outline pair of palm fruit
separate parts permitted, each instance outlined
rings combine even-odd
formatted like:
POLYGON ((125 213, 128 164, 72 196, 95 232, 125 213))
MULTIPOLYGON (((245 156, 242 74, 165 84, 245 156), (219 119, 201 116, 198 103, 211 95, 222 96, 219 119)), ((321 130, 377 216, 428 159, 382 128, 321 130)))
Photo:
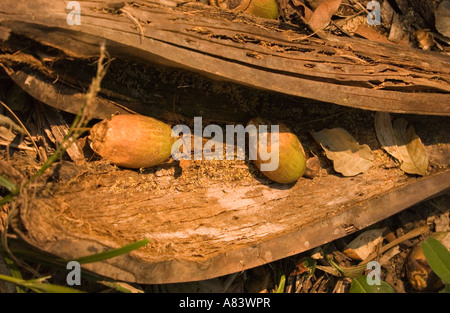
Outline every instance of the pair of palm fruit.
MULTIPOLYGON (((147 116, 137 115, 117 115, 104 120, 94 125, 90 131, 89 138, 89 143, 94 152, 118 166, 129 168, 142 168, 154 166, 165 162, 171 155, 172 146, 175 141, 172 135, 172 128, 163 122, 147 116)), ((297 136, 284 125, 280 123, 278 139, 278 167, 271 171, 263 171, 260 166, 271 161, 269 160, 262 160, 258 149, 257 158, 254 162, 257 168, 270 179, 279 183, 292 183, 298 180, 304 173, 306 169, 305 152, 297 136)), ((259 125, 268 125, 261 119, 257 118, 252 120, 247 124, 254 124, 258 130, 259 125)), ((267 139, 267 153, 271 152, 271 144, 267 139)))

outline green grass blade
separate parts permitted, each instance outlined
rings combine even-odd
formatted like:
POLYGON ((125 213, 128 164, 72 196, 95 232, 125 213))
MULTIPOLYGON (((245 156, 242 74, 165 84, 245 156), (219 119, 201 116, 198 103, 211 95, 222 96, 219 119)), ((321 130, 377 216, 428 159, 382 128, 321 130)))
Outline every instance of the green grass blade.
POLYGON ((140 289, 138 289, 128 284, 123 282, 103 281, 98 281, 98 283, 124 293, 144 293, 144 291, 140 289))
POLYGON ((15 191, 16 189, 17 188, 15 184, 6 178, 0 175, 0 185, 2 185, 11 192, 15 191))
POLYGON ((38 292, 57 293, 84 293, 83 291, 76 289, 68 287, 63 286, 44 283, 43 280, 49 277, 47 277, 36 279, 28 280, 24 280, 5 275, 0 274, 0 279, 13 283, 22 287, 28 288, 34 291, 38 292))
POLYGON ((84 291, 64 286, 45 283, 28 283, 30 284, 26 284, 26 286, 33 290, 48 293, 85 293, 84 291))
POLYGON ((282 276, 281 274, 280 282, 279 282, 277 290, 274 292, 279 293, 283 293, 285 288, 285 284, 286 278, 284 274, 282 276))
POLYGON ((317 262, 314 258, 310 257, 304 257, 300 262, 308 271, 309 272, 308 275, 309 276, 313 275, 317 267, 317 262))
MULTIPOLYGON (((16 263, 10 258, 6 256, 3 257, 10 273, 12 277, 22 280, 23 278, 21 273, 16 263)), ((17 293, 25 293, 25 292, 20 286, 16 285, 16 289, 17 293)))
POLYGON ((12 192, 11 193, 7 195, 1 199, 0 200, 0 206, 1 206, 13 200, 14 196, 18 195, 16 194, 18 193, 12 192))
POLYGON ((434 238, 430 237, 424 242, 421 245, 423 252, 428 263, 435 274, 442 279, 445 284, 450 284, 450 253, 444 245, 434 238))
MULTIPOLYGON (((37 263, 43 265, 48 266, 61 271, 66 271, 67 260, 58 257, 48 253, 41 251, 38 252, 31 249, 10 248, 10 250, 16 257, 37 263)), ((82 278, 95 282, 106 279, 102 276, 84 269, 81 269, 82 278)), ((6 250, 0 246, 0 253, 7 256, 6 250)))
POLYGON ((110 250, 92 255, 79 258, 74 260, 81 264, 97 262, 112 258, 120 255, 128 253, 145 245, 150 242, 148 239, 143 239, 145 240, 138 241, 124 246, 120 248, 110 250))

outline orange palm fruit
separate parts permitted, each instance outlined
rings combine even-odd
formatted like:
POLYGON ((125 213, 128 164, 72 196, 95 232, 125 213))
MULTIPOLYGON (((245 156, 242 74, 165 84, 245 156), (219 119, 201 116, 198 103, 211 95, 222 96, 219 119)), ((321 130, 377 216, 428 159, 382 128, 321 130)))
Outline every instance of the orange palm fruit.
MULTIPOLYGON (((280 122, 279 127, 278 162, 278 166, 275 170, 269 171, 262 170, 261 165, 270 162, 270 160, 262 160, 260 156, 259 136, 258 138, 257 159, 253 161, 257 167, 265 176, 274 181, 280 183, 292 183, 297 181, 305 173, 306 167, 305 153, 302 145, 297 136, 284 124, 280 122)), ((259 118, 249 120, 248 126, 250 124, 255 125, 258 129, 260 125, 268 125, 268 133, 270 129, 270 123, 266 122, 259 118)), ((271 143, 271 136, 268 136, 267 143, 267 152, 272 153, 273 146, 271 143)))
POLYGON ((92 127, 88 138, 90 146, 97 154, 115 164, 122 167, 131 168, 142 168, 149 167, 160 164, 167 160, 171 155, 171 148, 176 138, 171 137, 172 131, 171 127, 163 122, 147 116, 139 115, 117 115, 99 122, 92 127))

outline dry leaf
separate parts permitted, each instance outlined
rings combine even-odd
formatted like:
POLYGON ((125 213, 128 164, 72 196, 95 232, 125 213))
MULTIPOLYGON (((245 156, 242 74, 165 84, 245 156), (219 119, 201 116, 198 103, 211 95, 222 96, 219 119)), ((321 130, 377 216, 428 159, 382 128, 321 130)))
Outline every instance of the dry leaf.
POLYGON ((395 140, 400 151, 402 164, 401 168, 404 172, 412 174, 425 175, 428 165, 428 160, 425 148, 419 137, 415 133, 413 126, 408 124, 406 120, 399 118, 394 121, 393 126, 395 140))
POLYGON ((355 139, 344 128, 334 128, 332 129, 324 129, 318 132, 313 132, 312 134, 315 139, 322 147, 325 151, 327 157, 333 161, 334 169, 345 176, 354 176, 360 173, 364 172, 370 168, 374 161, 374 157, 370 148, 368 145, 359 145, 355 139))
POLYGON ((11 128, 6 127, 2 125, 1 126, 1 121, 0 123, 0 140, 9 141, 7 142, 12 142, 17 136, 17 135, 13 133, 10 129, 11 128))
MULTIPOLYGON (((295 10, 300 13, 300 15, 304 17, 305 21, 308 21, 311 17, 313 15, 313 11, 300 0, 291 0, 292 5, 295 10)), ((290 2, 287 0, 282 0, 281 3, 286 2, 290 2)), ((283 5, 280 6, 283 8, 283 5)))
POLYGON ((25 135, 27 135, 26 134, 22 128, 22 127, 18 125, 8 117, 1 114, 0 115, 0 126, 2 126, 9 130, 18 134, 25 135))
POLYGON ((438 31, 438 32, 447 37, 450 38, 450 2, 448 1, 442 1, 437 8, 435 12, 435 26, 438 31))
POLYGON ((306 2, 309 6, 310 8, 314 10, 322 3, 328 0, 306 0, 306 2))
POLYGON ((399 15, 398 14, 394 14, 391 20, 392 20, 388 37, 388 41, 396 43, 400 43, 405 41, 404 39, 408 40, 407 39, 406 32, 401 19, 399 15))
POLYGON ((363 16, 356 16, 352 18, 340 19, 335 22, 337 26, 347 33, 353 35, 361 25, 363 25, 367 23, 367 18, 363 16))
POLYGON ((401 163, 401 168, 405 173, 414 174, 425 175, 428 165, 428 158, 423 144, 420 139, 415 133, 413 126, 408 124, 406 120, 400 118, 391 123, 391 118, 389 113, 381 112, 376 112, 374 121, 377 137, 383 149, 401 163))
POLYGON ((393 131, 391 118, 390 114, 386 112, 376 112, 374 119, 374 124, 378 140, 382 146, 383 149, 393 157, 399 161, 401 161, 401 154, 397 145, 395 141, 394 133, 393 131))
POLYGON ((375 28, 371 26, 367 25, 367 22, 366 24, 360 25, 360 27, 354 32, 360 36, 372 41, 384 43, 391 43, 392 45, 392 42, 388 40, 388 38, 382 34, 375 28))
POLYGON ((430 50, 431 47, 434 46, 434 39, 432 35, 430 34, 429 30, 425 29, 421 29, 416 32, 416 37, 418 41, 420 48, 424 50, 430 50))
POLYGON ((341 4, 342 0, 326 0, 319 5, 314 12, 311 17, 308 21, 308 24, 311 28, 315 32, 320 30, 326 27, 330 22, 333 15, 338 9, 341 4))
POLYGON ((356 34, 369 40, 378 42, 389 43, 393 43, 387 39, 385 35, 381 34, 378 28, 371 26, 367 25, 367 17, 365 16, 359 15, 352 18, 348 18, 336 21, 336 25, 346 32, 352 35, 356 34))

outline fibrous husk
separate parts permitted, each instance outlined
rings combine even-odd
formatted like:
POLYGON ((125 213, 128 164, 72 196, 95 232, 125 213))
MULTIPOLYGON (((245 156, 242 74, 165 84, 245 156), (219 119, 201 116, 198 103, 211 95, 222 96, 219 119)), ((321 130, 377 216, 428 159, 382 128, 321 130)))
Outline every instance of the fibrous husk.
POLYGON ((130 168, 141 168, 150 167, 165 162, 171 155, 171 149, 175 139, 171 137, 172 131, 170 126, 160 121, 147 116, 139 115, 125 115, 117 115, 102 121, 93 126, 90 132, 89 139, 91 148, 102 157, 119 166, 130 168))

